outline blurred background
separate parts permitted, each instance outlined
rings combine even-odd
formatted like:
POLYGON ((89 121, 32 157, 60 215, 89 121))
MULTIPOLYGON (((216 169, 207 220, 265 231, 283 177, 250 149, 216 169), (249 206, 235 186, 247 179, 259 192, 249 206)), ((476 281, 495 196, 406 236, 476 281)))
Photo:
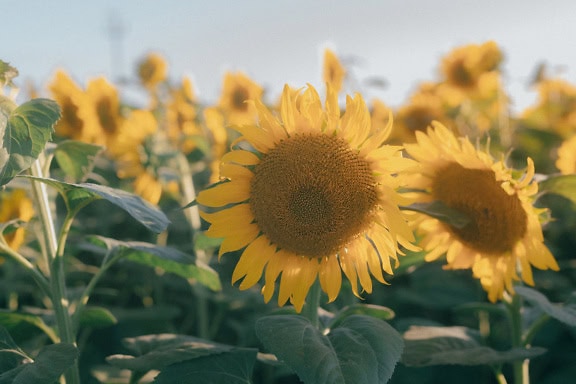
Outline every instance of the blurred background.
POLYGON ((406 0, 365 0, 361 2, 318 0, 181 1, 167 0, 162 2, 137 0, 77 2, 59 0, 43 1, 2 0, 2 32, 0 36, 1 58, 20 70, 19 85, 25 78, 41 88, 49 81, 57 68, 62 68, 82 82, 101 74, 118 83, 135 73, 135 63, 150 51, 158 52, 167 59, 171 76, 192 76, 199 98, 209 103, 217 98, 221 89, 222 77, 226 70, 243 71, 267 89, 267 95, 278 95, 284 83, 301 86, 308 82, 317 85, 321 78, 321 61, 323 49, 329 47, 337 53, 357 81, 353 88, 363 92, 366 98, 379 97, 392 107, 402 103, 418 82, 435 78, 440 58, 456 46, 495 40, 505 53, 503 72, 505 84, 514 103, 513 108, 518 111, 535 100, 535 92, 530 92, 528 84, 538 65, 545 62, 551 74, 571 80, 575 77, 576 2, 565 0, 510 0, 506 1, 442 0, 438 1, 406 0))

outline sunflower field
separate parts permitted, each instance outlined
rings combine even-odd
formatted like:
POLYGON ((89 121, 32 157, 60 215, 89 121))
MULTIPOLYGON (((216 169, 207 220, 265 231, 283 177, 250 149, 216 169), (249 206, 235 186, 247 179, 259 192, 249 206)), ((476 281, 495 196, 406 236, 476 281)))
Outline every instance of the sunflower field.
POLYGON ((0 63, 0 384, 137 384, 268 384, 481 383, 550 384, 574 382, 576 371, 576 85, 550 74, 543 66, 531 81, 535 101, 522 111, 515 111, 502 74, 503 52, 494 40, 461 46, 443 54, 436 78, 416 85, 412 94, 396 108, 397 100, 367 100, 354 86, 353 74, 333 50, 324 50, 320 86, 286 83, 280 95, 271 95, 244 72, 224 73, 218 101, 211 104, 197 98, 191 79, 171 74, 165 57, 150 52, 137 62, 130 81, 115 83, 104 77, 76 80, 66 69, 57 70, 47 84, 21 84, 16 63, 0 63))

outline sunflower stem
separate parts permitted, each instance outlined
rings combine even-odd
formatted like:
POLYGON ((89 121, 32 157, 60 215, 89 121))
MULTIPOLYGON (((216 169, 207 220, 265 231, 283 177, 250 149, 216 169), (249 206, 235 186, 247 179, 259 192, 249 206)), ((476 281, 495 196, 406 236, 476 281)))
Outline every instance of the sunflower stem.
MULTIPOLYGON (((522 308, 522 300, 519 295, 514 294, 510 299, 507 306, 510 314, 511 327, 512 347, 515 348, 525 348, 522 335, 522 318, 521 314, 522 308)), ((529 359, 514 361, 513 364, 514 384, 529 384, 529 359)))
POLYGON ((320 303, 321 291, 320 283, 317 278, 310 289, 305 303, 302 311, 302 315, 306 317, 315 327, 319 327, 319 322, 318 311, 320 303))

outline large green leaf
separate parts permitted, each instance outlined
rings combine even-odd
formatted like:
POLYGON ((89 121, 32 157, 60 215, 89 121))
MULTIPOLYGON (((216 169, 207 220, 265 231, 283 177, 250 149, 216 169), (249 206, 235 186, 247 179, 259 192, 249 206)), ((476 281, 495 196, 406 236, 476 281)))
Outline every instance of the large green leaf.
POLYGON ((539 187, 540 193, 551 193, 560 195, 570 200, 574 203, 576 203, 576 175, 554 175, 556 176, 551 176, 540 182, 539 183, 539 187))
POLYGON ((534 306, 538 308, 551 317, 574 328, 576 325, 576 308, 569 306, 565 306, 558 304, 551 303, 543 294, 534 289, 517 285, 515 288, 516 293, 534 306))
POLYGON ((73 365, 75 360, 78 356, 78 350, 74 345, 65 343, 49 345, 41 349, 34 361, 31 363, 21 365, 14 369, 0 374, 0 384, 54 384, 58 379, 67 369, 73 365))
POLYGON ((88 175, 94 168, 94 161, 96 157, 103 149, 103 147, 78 141, 68 140, 59 143, 54 152, 54 155, 60 167, 64 172, 64 174, 74 182, 80 182, 85 180, 88 175))
POLYGON ((67 206, 68 210, 74 214, 87 205, 92 202, 100 199, 104 199, 124 210, 143 225, 154 232, 159 233, 165 230, 170 222, 164 213, 155 206, 142 199, 140 196, 118 189, 91 183, 81 183, 77 184, 67 183, 53 179, 27 176, 28 178, 42 182, 55 188, 63 197, 67 206))
POLYGON ((100 307, 89 306, 82 309, 79 320, 81 326, 96 328, 102 328, 110 326, 116 324, 117 320, 113 314, 106 308, 100 307))
POLYGON ((127 369, 140 372, 146 372, 153 369, 161 370, 170 365, 192 359, 214 354, 219 354, 232 351, 235 347, 218 343, 186 335, 168 334, 158 334, 154 335, 146 335, 123 340, 123 344, 137 356, 127 355, 112 355, 107 358, 108 363, 123 369, 127 369))
POLYGON ((256 360, 256 350, 252 349, 236 349, 236 350, 216 355, 212 355, 185 361, 166 367, 154 380, 154 384, 249 384, 253 382, 251 380, 253 367, 256 360))
POLYGON ((423 213, 444 222, 453 227, 458 228, 464 228, 471 220, 463 213, 447 206, 440 201, 433 201, 428 203, 415 203, 409 206, 402 207, 402 209, 423 213))
POLYGON ((197 262, 195 257, 180 251, 174 248, 154 245, 149 243, 133 241, 131 242, 126 242, 99 236, 91 236, 87 238, 91 243, 107 250, 108 257, 120 253, 121 257, 141 264, 160 269, 166 272, 170 272, 187 279, 191 279, 216 291, 221 290, 221 285, 218 274, 210 267, 197 262))
POLYGON ((60 117, 60 109, 56 102, 46 99, 34 99, 23 104, 12 111, 5 127, 0 127, 1 140, 0 155, 0 185, 4 185, 21 172, 29 168, 43 150, 46 144, 51 137, 54 125, 60 117))
POLYGON ((528 359, 538 356, 545 352, 545 349, 536 347, 528 349, 516 348, 505 351, 498 351, 483 345, 479 341, 479 337, 476 331, 463 327, 445 327, 413 326, 404 334, 405 344, 405 349, 402 359, 403 363, 410 366, 453 365, 482 365, 499 364, 514 361, 528 359))
POLYGON ((24 360, 26 355, 18 346, 14 341, 6 328, 0 326, 0 372, 4 372, 15 368, 24 360))
POLYGON ((53 340, 58 340, 58 337, 53 329, 47 325, 41 317, 30 313, 22 313, 3 310, 0 310, 0 325, 1 325, 11 332, 22 333, 26 332, 29 333, 32 327, 38 328, 51 338, 53 340))
POLYGON ((331 329, 329 334, 325 335, 302 316, 290 315, 274 315, 261 318, 256 322, 256 333, 264 345, 268 349, 295 371, 305 384, 364 384, 385 383, 389 380, 400 357, 403 346, 402 337, 384 321, 367 316, 352 315, 341 321, 339 326, 331 329))

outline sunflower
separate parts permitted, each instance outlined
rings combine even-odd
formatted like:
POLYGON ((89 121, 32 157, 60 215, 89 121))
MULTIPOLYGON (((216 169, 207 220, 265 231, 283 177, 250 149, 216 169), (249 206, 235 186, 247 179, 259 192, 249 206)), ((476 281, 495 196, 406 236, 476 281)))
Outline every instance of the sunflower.
MULTIPOLYGON (((4 223, 14 219, 19 219, 26 222, 30 220, 34 215, 34 211, 32 202, 23 189, 15 189, 11 191, 2 191, 0 194, 0 223, 4 223)), ((13 232, 4 236, 9 247, 16 250, 24 243, 25 236, 25 232, 24 228, 18 228, 13 232)), ((1 265, 2 258, 0 258, 0 263, 1 265)))
POLYGON ((391 130, 391 125, 377 132, 372 131, 369 112, 361 96, 347 97, 345 113, 341 116, 336 93, 328 84, 326 105, 323 109, 318 93, 311 85, 298 94, 286 85, 282 95, 280 117, 276 116, 257 99, 252 103, 258 113, 259 125, 248 125, 235 128, 243 135, 235 142, 240 147, 244 141, 253 150, 235 149, 223 156, 221 167, 222 182, 200 193, 197 199, 204 211, 221 208, 215 212, 201 212, 202 217, 211 224, 206 235, 223 239, 219 254, 244 249, 232 275, 232 283, 242 280, 240 290, 256 285, 265 270, 263 293, 266 303, 274 295, 276 279, 279 279, 278 304, 283 305, 289 300, 300 312, 311 285, 318 278, 322 289, 332 302, 340 291, 343 271, 350 282, 353 293, 359 296, 358 283, 369 294, 372 290, 371 274, 384 284, 383 271, 392 274, 391 258, 398 263, 399 244, 412 249, 413 234, 397 205, 407 201, 396 192, 400 182, 395 175, 407 167, 413 166, 415 162, 401 157, 401 147, 380 146, 391 130))
POLYGON ((252 124, 256 116, 256 111, 253 105, 247 102, 248 100, 259 99, 262 97, 263 89, 247 76, 242 73, 231 73, 229 72, 225 74, 223 85, 223 90, 218 105, 225 115, 229 124, 233 125, 252 124))
POLYGON ((472 269, 473 275, 479 279, 489 298, 493 302, 503 297, 504 290, 513 293, 513 280, 519 280, 518 270, 524 283, 534 285, 531 267, 558 270, 558 266, 553 256, 543 243, 543 235, 539 218, 543 210, 535 209, 532 204, 539 185, 532 181, 534 173, 533 162, 529 158, 527 171, 522 180, 514 179, 512 170, 507 168, 502 161, 496 162, 488 153, 478 150, 466 138, 458 138, 439 122, 434 122, 427 132, 416 132, 417 143, 405 145, 406 151, 421 164, 421 169, 408 176, 408 187, 421 191, 414 196, 418 202, 439 201, 448 207, 458 210, 468 218, 468 223, 457 227, 442 221, 423 215, 417 220, 418 230, 422 235, 421 246, 428 252, 426 259, 431 262, 446 252, 447 269, 472 269))
POLYGON ((565 140, 561 145, 558 150, 558 158, 556 162, 556 167, 560 170, 562 174, 567 175, 576 173, 576 134, 570 138, 565 140))
POLYGON ((85 120, 92 126, 94 131, 98 131, 100 134, 94 144, 110 146, 114 143, 123 123, 123 119, 120 112, 120 101, 117 89, 104 78, 100 77, 90 81, 87 86, 86 94, 91 106, 91 116, 85 120))
POLYGON ((338 93, 342 88, 343 82, 346 75, 346 70, 339 60, 335 53, 329 49, 324 50, 323 67, 323 82, 331 85, 334 91, 338 93))
POLYGON ((54 78, 48 87, 52 96, 60 107, 62 113, 61 117, 55 126, 55 132, 58 136, 86 142, 93 142, 99 135, 99 131, 85 122, 88 104, 87 97, 83 91, 66 72, 60 70, 55 73, 54 78))
POLYGON ((184 78, 180 87, 171 90, 171 97, 166 106, 166 129, 169 139, 186 154, 191 153, 197 146, 197 142, 194 137, 201 134, 201 128, 199 125, 199 118, 197 110, 196 102, 190 79, 184 78))
POLYGON ((167 64, 163 57, 156 53, 150 53, 138 63, 138 74, 140 81, 144 87, 151 89, 155 88, 157 85, 166 80, 167 76, 167 64))

